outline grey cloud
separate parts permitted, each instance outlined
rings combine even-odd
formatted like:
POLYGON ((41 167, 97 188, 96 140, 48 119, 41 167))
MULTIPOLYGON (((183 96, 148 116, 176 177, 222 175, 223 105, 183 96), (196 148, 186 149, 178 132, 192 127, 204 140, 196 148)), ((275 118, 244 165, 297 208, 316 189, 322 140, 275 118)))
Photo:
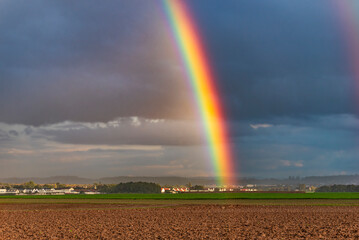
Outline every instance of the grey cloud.
POLYGON ((0 129, 0 140, 8 140, 9 138, 9 137, 8 133, 0 129))
MULTIPOLYGON (((167 143, 172 134, 181 135, 181 134, 196 138, 195 132, 199 129, 194 128, 194 124, 182 123, 164 123, 158 120, 130 119, 121 119, 121 121, 106 123, 78 123, 66 122, 59 124, 36 127, 32 127, 31 135, 26 135, 23 131, 28 127, 0 124, 2 129, 17 128, 21 135, 20 137, 12 138, 0 145, 0 174, 4 177, 19 177, 67 175, 73 175, 89 177, 108 177, 121 175, 126 176, 130 175, 163 176, 173 175, 182 176, 203 176, 208 174, 208 164, 206 160, 206 146, 198 144, 189 147, 186 142, 182 143, 171 141, 177 146, 151 146, 154 142, 158 144, 167 143), (122 137, 132 131, 135 136, 129 140, 139 139, 134 143, 141 143, 142 139, 141 135, 136 135, 135 127, 147 129, 151 128, 162 133, 147 146, 109 146, 123 143, 122 137), (86 142, 86 139, 76 138, 73 145, 70 140, 63 143, 52 140, 61 132, 65 135, 76 133, 83 137, 87 137, 86 133, 96 134, 100 135, 99 140, 90 139, 86 142), (105 139, 109 131, 115 132, 105 139), (119 135, 116 139, 114 135, 119 135), (89 145, 87 143, 94 143, 89 145)), ((8 132, 0 129, 0 142, 3 135, 7 136, 8 132)), ((149 130, 144 130, 144 135, 149 130)))
POLYGON ((27 127, 24 129, 24 133, 27 135, 29 135, 33 132, 33 128, 31 127, 27 127))
POLYGON ((356 115, 352 114, 332 114, 330 115, 308 115, 297 117, 280 117, 258 118, 240 121, 232 121, 229 125, 230 130, 230 134, 232 138, 237 138, 249 136, 257 136, 261 135, 270 134, 281 129, 290 133, 292 129, 298 129, 324 131, 334 131, 345 132, 348 134, 355 134, 359 129, 359 119, 356 115))
POLYGON ((70 144, 89 144, 112 145, 177 145, 181 146, 192 145, 201 145, 205 143, 201 127, 198 123, 194 122, 178 121, 165 121, 142 119, 133 118, 135 119, 121 119, 113 127, 114 123, 83 124, 81 128, 73 128, 68 132, 70 126, 64 126, 63 129, 56 127, 39 128, 37 133, 50 140, 70 144))
MULTIPOLYGON (((0 165, 6 168, 6 172, 1 168, 3 175, 15 176, 17 174, 46 176, 50 174, 55 175, 59 173, 86 176, 114 176, 120 174, 126 175, 131 174, 197 176, 211 174, 212 168, 207 154, 209 149, 197 138, 201 136, 200 129, 196 123, 166 121, 130 118, 126 118, 107 123, 80 123, 66 122, 38 127, 32 127, 32 135, 25 135, 19 126, 17 131, 22 133, 21 138, 13 138, 0 145, 0 165), (124 144, 138 145, 142 144, 149 145, 138 148, 119 146, 124 144), (18 165, 27 167, 19 172, 18 165), (84 166, 86 162, 86 167, 76 169, 72 166, 84 166), (34 165, 41 165, 41 168, 33 168, 34 165), (159 148, 150 145, 163 145, 159 148)), ((280 177, 334 174, 340 172, 355 173, 358 153, 356 141, 358 126, 358 119, 353 115, 333 115, 323 117, 313 116, 305 118, 299 118, 263 119, 259 121, 250 121, 233 124, 233 128, 238 128, 232 144, 239 175, 243 177, 280 177), (271 127, 254 129, 249 124, 271 125, 271 127)), ((0 131, 0 135, 9 136, 8 131, 0 131)), ((6 125, 3 129, 12 129, 12 125, 6 125)), ((26 125, 21 127, 26 130, 26 125)))
POLYGON ((329 116, 309 116, 305 118, 287 118, 267 119, 257 122, 251 122, 254 124, 269 124, 273 127, 254 129, 248 129, 247 134, 239 135, 234 139, 240 172, 246 176, 285 177, 291 175, 295 175, 299 176, 335 174, 339 172, 344 171, 348 173, 356 173, 355 165, 357 161, 357 135, 359 119, 353 115, 331 115, 329 116))
POLYGON ((14 130, 10 130, 9 133, 9 134, 13 136, 17 136, 20 134, 18 132, 14 130))
MULTIPOLYGON (((352 114, 333 114, 329 115, 309 115, 295 118, 291 117, 280 117, 270 118, 253 121, 248 121, 254 124, 267 123, 271 124, 274 126, 289 126, 301 128, 309 128, 327 130, 345 131, 353 133, 359 129, 359 119, 356 115, 352 114)), ((267 129, 270 130, 270 128, 267 129)))

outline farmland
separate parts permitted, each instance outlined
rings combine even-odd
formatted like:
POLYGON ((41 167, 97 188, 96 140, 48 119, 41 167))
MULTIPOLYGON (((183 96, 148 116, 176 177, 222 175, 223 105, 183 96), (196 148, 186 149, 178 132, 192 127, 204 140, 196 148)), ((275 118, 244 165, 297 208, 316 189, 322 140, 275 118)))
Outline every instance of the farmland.
POLYGON ((181 199, 176 195, 157 195, 168 197, 162 199, 156 198, 151 195, 137 195, 124 194, 120 199, 120 194, 107 198, 103 195, 69 198, 69 196, 33 196, 0 199, 0 239, 12 239, 16 238, 29 239, 61 239, 66 238, 81 239, 188 239, 291 239, 306 238, 310 239, 347 238, 359 238, 359 200, 348 194, 325 195, 319 194, 316 199, 304 198, 291 199, 283 195, 261 195, 250 195, 253 199, 245 198, 235 199, 236 194, 230 195, 226 194, 208 195, 205 200, 203 194, 187 195, 187 199, 181 199))

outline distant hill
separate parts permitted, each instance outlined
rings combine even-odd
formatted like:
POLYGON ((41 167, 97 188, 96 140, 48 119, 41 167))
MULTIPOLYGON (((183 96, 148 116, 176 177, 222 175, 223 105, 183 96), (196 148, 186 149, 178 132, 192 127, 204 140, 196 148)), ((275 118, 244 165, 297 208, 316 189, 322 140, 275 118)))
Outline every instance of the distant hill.
POLYGON ((82 178, 75 176, 55 176, 53 177, 49 177, 41 178, 37 177, 19 178, 0 178, 0 182, 3 183, 8 183, 17 184, 24 183, 30 181, 32 181, 38 184, 44 184, 59 183, 57 182, 64 184, 91 184, 97 181, 92 179, 86 178, 82 178))
POLYGON ((193 185, 211 185, 216 183, 214 182, 216 182, 214 178, 198 178, 200 177, 195 178, 175 177, 132 177, 120 176, 118 177, 111 177, 98 179, 97 181, 102 183, 105 184, 115 184, 129 182, 136 182, 140 181, 145 182, 151 182, 156 183, 162 185, 185 185, 189 183, 193 185))
POLYGON ((0 178, 0 183, 7 183, 18 184, 27 182, 32 181, 38 184, 46 184, 57 183, 57 182, 65 184, 91 184, 95 183, 110 184, 114 184, 130 182, 140 182, 138 181, 156 183, 162 185, 185 185, 189 183, 189 182, 193 185, 208 185, 215 184, 215 178, 195 178, 173 177, 127 177, 129 176, 110 177, 97 179, 83 178, 75 176, 55 176, 53 177, 47 177, 41 178, 37 177, 17 178, 0 178))
MULTIPOLYGON (((17 184, 32 181, 39 184, 53 183, 74 184, 91 184, 95 183, 110 184, 114 184, 130 182, 140 182, 138 181, 156 183, 162 185, 185 185, 189 183, 193 185, 212 185, 216 184, 216 179, 211 177, 178 177, 174 176, 162 177, 134 177, 124 176, 100 178, 99 179, 83 178, 75 176, 55 176, 51 177, 47 177, 41 178, 37 177, 19 178, 0 178, 0 183, 10 183, 17 184)), ((354 175, 323 176, 310 176, 301 178, 299 177, 291 177, 284 179, 267 178, 263 179, 257 178, 242 178, 238 179, 238 184, 243 185, 249 184, 264 185, 281 185, 279 184, 288 185, 304 184, 311 185, 331 185, 335 184, 350 185, 350 184, 359 185, 359 175, 354 175)))
POLYGON ((312 176, 303 178, 303 183, 308 183, 315 182, 321 185, 325 185, 342 184, 351 185, 349 184, 359 185, 359 175, 355 174, 357 175, 348 175, 328 176, 312 176))
POLYGON ((301 178, 299 177, 291 177, 284 179, 278 179, 272 178, 268 179, 248 178, 243 178, 239 180, 240 184, 246 184, 269 185, 277 185, 281 184, 286 185, 294 185, 298 184, 315 185, 331 185, 338 184, 349 185, 353 184, 355 185, 359 185, 359 175, 355 174, 357 175, 348 175, 326 176, 310 176, 301 178))

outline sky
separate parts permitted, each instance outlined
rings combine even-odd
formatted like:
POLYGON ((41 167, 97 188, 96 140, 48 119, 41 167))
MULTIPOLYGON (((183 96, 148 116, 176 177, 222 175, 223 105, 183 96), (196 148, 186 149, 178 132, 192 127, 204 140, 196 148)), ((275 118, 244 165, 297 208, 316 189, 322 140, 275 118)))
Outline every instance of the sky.
MULTIPOLYGON (((90 0, 32 0, 0 0, 0 177, 40 177, 70 175, 95 178, 117 176, 164 176, 207 177, 215 174, 208 156, 209 149, 206 143, 193 94, 171 33, 162 1, 156 0, 109 0, 101 2, 90 0)), ((353 54, 358 48, 349 38, 358 33, 347 24, 338 6, 338 0, 273 0, 269 1, 251 0, 185 0, 198 27, 218 88, 230 131, 230 142, 239 177, 275 177, 353 174, 359 173, 358 110, 358 88, 353 54)), ((354 12, 358 12, 350 0, 339 0, 354 12)))

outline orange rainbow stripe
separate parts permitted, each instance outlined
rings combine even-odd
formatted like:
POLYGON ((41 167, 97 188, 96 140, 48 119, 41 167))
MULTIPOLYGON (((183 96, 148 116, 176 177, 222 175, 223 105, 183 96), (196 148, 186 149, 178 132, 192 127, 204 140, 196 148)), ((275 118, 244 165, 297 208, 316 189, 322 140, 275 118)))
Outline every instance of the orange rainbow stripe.
POLYGON ((167 17, 171 27, 172 33, 174 37, 184 65, 187 75, 189 81, 196 98, 197 106, 200 112, 201 118, 206 136, 207 142, 211 150, 210 153, 212 163, 217 179, 217 184, 221 186, 227 186, 235 184, 235 171, 226 122, 224 113, 213 73, 211 71, 202 41, 194 20, 188 8, 183 0, 163 0, 167 17))

